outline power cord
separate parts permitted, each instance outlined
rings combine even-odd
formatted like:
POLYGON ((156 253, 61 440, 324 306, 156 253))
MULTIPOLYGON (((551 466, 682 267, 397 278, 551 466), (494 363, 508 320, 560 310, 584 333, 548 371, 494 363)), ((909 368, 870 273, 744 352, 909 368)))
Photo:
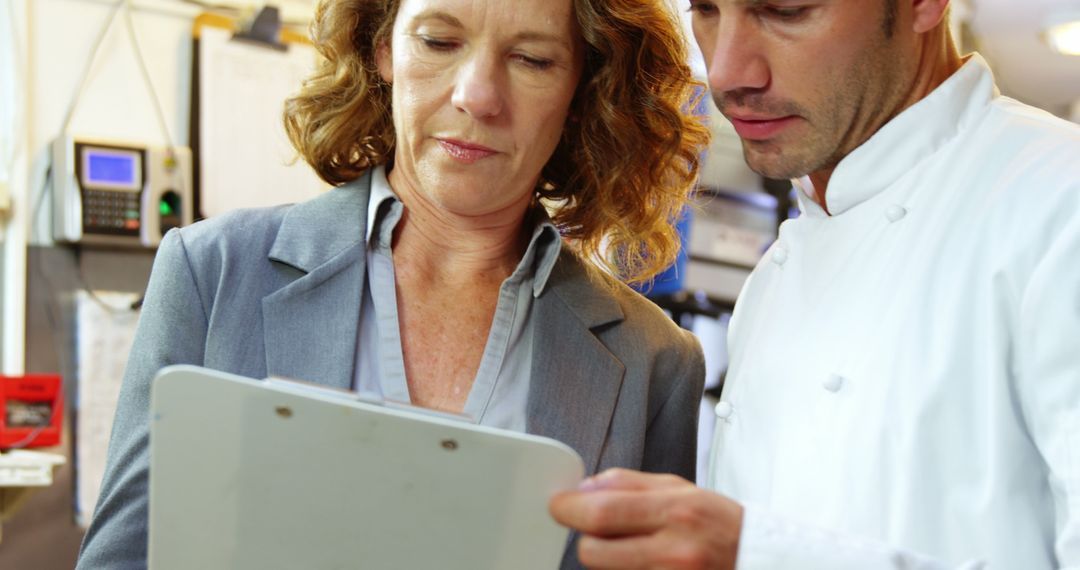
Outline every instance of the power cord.
POLYGON ((78 82, 73 96, 65 113, 63 122, 61 123, 60 134, 65 133, 72 119, 75 110, 82 97, 82 93, 86 86, 94 63, 99 55, 100 50, 116 16, 122 8, 128 4, 129 0, 116 0, 111 9, 93 44, 89 57, 78 82))
POLYGON ((138 40, 132 16, 133 6, 132 0, 124 0, 126 8, 124 12, 125 22, 129 40, 133 49, 143 80, 151 96, 159 127, 167 145, 167 152, 168 170, 174 173, 175 184, 181 195, 186 195, 188 181, 184 177, 182 171, 177 169, 179 162, 177 155, 175 142, 168 128, 160 100, 149 73, 141 47, 138 40))
POLYGON ((136 304, 141 307, 141 299, 130 305, 124 306, 115 306, 107 302, 95 293, 95 290, 88 284, 82 264, 82 248, 77 245, 72 248, 76 280, 78 284, 87 294, 90 299, 101 307, 107 312, 111 314, 120 314, 130 312, 137 309, 136 304))
MULTIPOLYGON (((46 159, 47 161, 41 186, 36 197, 30 219, 30 223, 36 228, 40 227, 37 223, 40 212, 50 188, 52 179, 52 157, 51 153, 46 153, 46 159)), ((43 243, 48 240, 38 235, 41 240, 39 243, 43 243)))
POLYGON ((160 101, 151 79, 135 29, 132 16, 133 7, 132 0, 123 0, 126 9, 124 10, 125 22, 129 40, 134 51, 139 68, 145 84, 150 93, 161 132, 165 140, 170 153, 175 161, 175 144, 167 125, 160 101))

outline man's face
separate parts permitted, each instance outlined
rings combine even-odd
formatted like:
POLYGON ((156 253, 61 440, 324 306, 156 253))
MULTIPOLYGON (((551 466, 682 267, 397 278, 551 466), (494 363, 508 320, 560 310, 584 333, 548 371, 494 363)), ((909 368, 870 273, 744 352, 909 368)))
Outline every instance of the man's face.
POLYGON ((694 33, 709 69, 709 82, 717 107, 733 124, 742 141, 746 161, 753 170, 769 178, 792 178, 830 169, 895 115, 911 88, 916 64, 911 34, 900 33, 895 0, 691 0, 694 33))

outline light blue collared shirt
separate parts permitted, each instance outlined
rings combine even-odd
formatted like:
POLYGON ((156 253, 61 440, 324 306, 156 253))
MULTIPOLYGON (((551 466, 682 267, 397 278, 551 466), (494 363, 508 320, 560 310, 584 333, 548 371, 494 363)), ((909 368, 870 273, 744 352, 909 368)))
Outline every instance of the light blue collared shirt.
MULTIPOLYGON (((492 325, 476 376, 462 412, 478 424, 524 432, 526 425, 526 408, 530 382, 534 326, 531 311, 533 301, 543 290, 560 252, 561 240, 556 228, 545 215, 535 227, 525 254, 512 274, 502 283, 492 325)), ((379 166, 373 172, 367 224, 367 267, 356 355, 354 387, 357 391, 375 397, 402 403, 411 403, 404 365, 397 306, 392 246, 393 232, 405 208, 388 183, 385 167, 379 166)))

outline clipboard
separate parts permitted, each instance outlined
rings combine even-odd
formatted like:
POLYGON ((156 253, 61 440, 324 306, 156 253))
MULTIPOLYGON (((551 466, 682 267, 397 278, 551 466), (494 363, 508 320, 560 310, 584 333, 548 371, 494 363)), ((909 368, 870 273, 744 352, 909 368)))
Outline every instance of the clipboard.
POLYGON ((212 12, 202 13, 195 18, 193 26, 190 137, 194 164, 194 206, 197 219, 211 217, 239 207, 255 207, 302 201, 329 188, 295 152, 285 134, 281 118, 285 98, 299 89, 302 81, 314 70, 318 55, 311 42, 305 35, 281 26, 275 7, 265 6, 248 29, 229 16, 212 12))
POLYGON ((273 380, 256 380, 183 364, 164 368, 153 382, 150 444, 149 567, 156 570, 203 568, 265 569, 336 568, 483 570, 487 569, 550 570, 559 566, 569 531, 557 525, 547 512, 547 500, 557 491, 573 488, 585 474, 582 460, 570 447, 551 439, 471 424, 436 414, 382 405, 330 388, 273 380))

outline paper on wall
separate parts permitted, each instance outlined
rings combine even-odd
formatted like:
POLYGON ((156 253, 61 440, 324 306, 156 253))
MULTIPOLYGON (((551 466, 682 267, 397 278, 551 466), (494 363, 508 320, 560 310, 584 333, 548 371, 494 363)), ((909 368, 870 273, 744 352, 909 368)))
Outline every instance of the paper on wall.
POLYGON ((233 41, 230 31, 209 27, 202 30, 199 42, 200 110, 200 196, 202 213, 209 218, 236 208, 265 206, 299 202, 316 195, 328 187, 303 160, 299 160, 285 133, 282 118, 285 99, 299 90, 303 81, 315 68, 316 52, 310 45, 290 43, 284 52, 242 41, 233 41))
POLYGON ((94 298, 83 289, 76 292, 76 371, 77 377, 76 464, 76 521, 85 528, 89 524, 97 501, 104 472, 109 440, 126 362, 133 343, 139 312, 130 308, 139 295, 132 293, 97 291, 94 298))

